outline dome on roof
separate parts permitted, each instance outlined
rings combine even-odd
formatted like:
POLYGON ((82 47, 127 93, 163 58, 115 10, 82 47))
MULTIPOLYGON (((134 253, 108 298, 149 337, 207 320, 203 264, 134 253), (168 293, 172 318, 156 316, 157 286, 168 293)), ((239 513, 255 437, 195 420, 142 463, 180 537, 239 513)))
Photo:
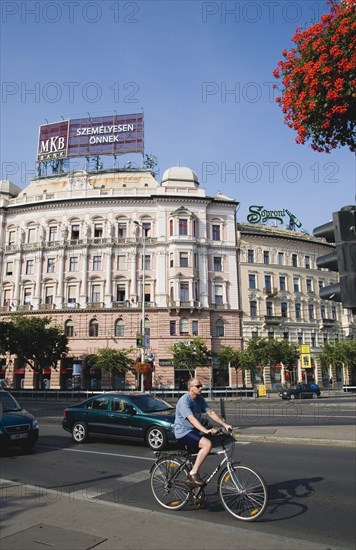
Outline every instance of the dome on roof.
POLYGON ((21 192, 21 188, 14 184, 8 180, 0 180, 0 196, 5 196, 10 199, 15 197, 21 192))
POLYGON ((198 178, 196 174, 191 168, 185 167, 177 166, 179 167, 172 167, 168 169, 164 172, 161 184, 165 186, 169 185, 169 181, 176 186, 186 186, 192 185, 198 188, 199 184, 198 178))

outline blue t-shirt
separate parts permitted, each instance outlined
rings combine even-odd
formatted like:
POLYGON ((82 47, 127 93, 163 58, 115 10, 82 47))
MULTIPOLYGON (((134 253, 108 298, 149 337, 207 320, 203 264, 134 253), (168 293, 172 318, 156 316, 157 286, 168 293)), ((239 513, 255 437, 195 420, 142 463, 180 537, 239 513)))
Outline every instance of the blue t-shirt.
POLYGON ((200 422, 201 420, 201 415, 206 412, 209 408, 206 402, 202 396, 198 396, 195 400, 187 393, 182 396, 178 401, 176 406, 176 410, 174 427, 175 437, 178 439, 182 438, 195 428, 192 425, 187 418, 188 416, 193 414, 200 422))

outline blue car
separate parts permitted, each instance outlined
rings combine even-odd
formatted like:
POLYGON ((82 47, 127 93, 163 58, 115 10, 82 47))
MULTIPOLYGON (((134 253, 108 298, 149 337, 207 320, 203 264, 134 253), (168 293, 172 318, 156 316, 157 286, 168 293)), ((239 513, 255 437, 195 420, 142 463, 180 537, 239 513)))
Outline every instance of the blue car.
POLYGON ((39 436, 39 432, 38 423, 35 417, 24 409, 9 392, 0 389, 0 448, 3 449, 11 447, 20 447, 25 451, 30 451, 34 446, 39 436))
POLYGON ((173 429, 175 418, 175 408, 170 404, 147 393, 131 392, 111 392, 94 396, 82 402, 65 408, 62 423, 63 428, 72 434, 74 441, 78 443, 84 443, 91 436, 111 437, 124 440, 143 441, 152 449, 157 451, 166 447, 168 443, 176 441, 173 429))

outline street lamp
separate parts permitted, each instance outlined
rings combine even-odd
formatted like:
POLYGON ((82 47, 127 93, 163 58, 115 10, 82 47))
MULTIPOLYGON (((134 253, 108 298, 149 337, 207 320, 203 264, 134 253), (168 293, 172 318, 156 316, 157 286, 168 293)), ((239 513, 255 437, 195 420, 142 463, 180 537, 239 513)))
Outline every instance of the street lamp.
MULTIPOLYGON (((145 354, 146 348, 145 343, 146 345, 145 338, 145 248, 146 242, 143 225, 137 221, 132 222, 137 226, 141 228, 142 232, 142 299, 141 322, 141 334, 142 338, 141 355, 141 361, 144 365, 145 361, 145 354)), ((144 374, 141 374, 141 391, 144 391, 144 374)))

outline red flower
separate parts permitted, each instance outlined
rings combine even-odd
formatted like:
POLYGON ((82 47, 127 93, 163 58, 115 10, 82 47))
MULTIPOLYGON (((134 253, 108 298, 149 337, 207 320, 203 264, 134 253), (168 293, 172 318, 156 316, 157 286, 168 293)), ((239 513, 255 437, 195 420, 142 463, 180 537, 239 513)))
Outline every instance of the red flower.
POLYGON ((356 20, 356 0, 343 0, 339 3, 335 0, 328 0, 331 6, 330 13, 323 15, 319 22, 304 30, 298 27, 292 40, 296 46, 289 51, 283 50, 283 60, 279 61, 273 77, 281 80, 283 86, 281 95, 276 99, 284 114, 284 122, 297 132, 297 143, 310 142, 313 150, 328 152, 339 145, 347 145, 352 150, 356 149, 355 123, 356 101, 356 20))

